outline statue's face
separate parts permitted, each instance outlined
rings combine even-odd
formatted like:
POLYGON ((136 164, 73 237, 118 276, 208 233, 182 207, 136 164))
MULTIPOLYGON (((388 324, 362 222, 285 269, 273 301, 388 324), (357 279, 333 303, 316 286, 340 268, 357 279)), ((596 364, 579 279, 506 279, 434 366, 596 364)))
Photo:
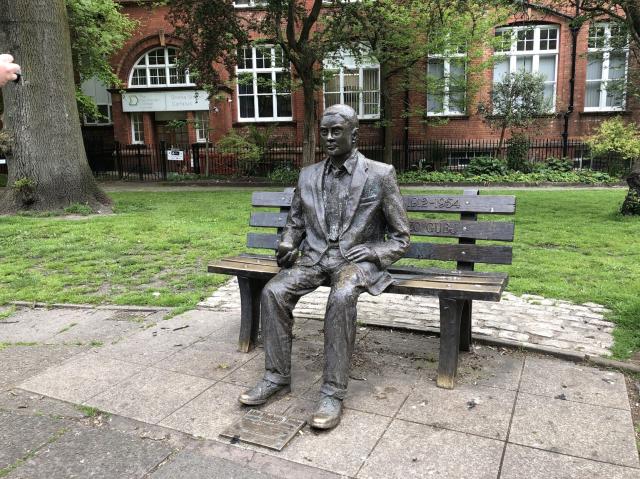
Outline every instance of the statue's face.
POLYGON ((348 156, 355 147, 358 129, 352 128, 348 122, 341 116, 336 114, 331 114, 323 116, 320 125, 320 138, 325 151, 331 157, 340 158, 348 156))

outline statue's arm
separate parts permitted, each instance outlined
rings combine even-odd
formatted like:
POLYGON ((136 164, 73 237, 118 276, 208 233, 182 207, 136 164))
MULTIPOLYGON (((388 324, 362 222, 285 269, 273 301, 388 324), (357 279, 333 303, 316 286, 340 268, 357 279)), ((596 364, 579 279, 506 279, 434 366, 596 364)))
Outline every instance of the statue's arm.
POLYGON ((408 249, 410 242, 410 235, 409 222, 404 205, 403 199, 397 183, 395 170, 392 166, 389 174, 385 175, 383 182, 383 188, 382 207, 387 225, 387 239, 382 243, 376 244, 373 248, 378 258, 378 262, 382 268, 386 268, 401 258, 408 249))
POLYGON ((281 235, 281 244, 285 244, 292 250, 297 249, 304 238, 306 233, 304 217, 302 209, 302 206, 300 190, 300 186, 298 183, 298 187, 295 189, 286 224, 281 235))

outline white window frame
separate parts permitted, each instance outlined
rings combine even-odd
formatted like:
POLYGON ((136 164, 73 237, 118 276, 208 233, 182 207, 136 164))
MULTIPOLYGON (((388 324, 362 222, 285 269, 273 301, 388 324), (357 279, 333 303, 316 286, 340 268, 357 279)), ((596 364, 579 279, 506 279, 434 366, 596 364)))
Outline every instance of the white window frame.
POLYGON ((240 49, 247 48, 251 48, 252 58, 252 68, 246 68, 240 67, 240 60, 236 69, 237 78, 241 75, 251 74, 253 79, 253 94, 240 94, 240 86, 238 81, 236 86, 237 108, 238 122, 248 123, 289 121, 293 121, 293 105, 291 104, 291 116, 279 116, 277 110, 277 96, 288 96, 291 103, 292 97, 291 93, 277 92, 276 84, 277 80, 277 74, 287 71, 283 66, 279 67, 276 66, 276 47, 272 45, 258 45, 254 46, 240 47, 240 49), (270 73, 272 84, 272 113, 277 113, 269 117, 260 117, 259 112, 258 97, 266 94, 258 93, 258 73, 270 73), (240 96, 252 96, 254 103, 254 117, 250 118, 243 118, 241 114, 240 96), (271 66, 267 68, 258 68, 256 61, 256 52, 261 49, 269 49, 271 57, 271 66))
MULTIPOLYGON (((345 103, 344 98, 345 93, 344 88, 344 69, 358 70, 358 109, 357 114, 359 119, 379 119, 381 110, 380 73, 380 65, 364 55, 361 63, 356 63, 353 57, 345 53, 338 53, 330 59, 326 59, 323 66, 326 71, 336 72, 339 78, 339 91, 332 91, 328 94, 334 94, 339 93, 340 97, 340 103, 345 103), (377 70, 378 113, 374 114, 364 114, 364 70, 373 70, 377 70)), ((323 109, 327 109, 325 93, 326 95, 326 81, 323 85, 323 109)), ((365 90, 369 92, 373 90, 365 90)))
POLYGON ((204 111, 196 111, 194 114, 194 121, 195 119, 194 127, 196 138, 196 142, 200 143, 204 143, 208 141, 209 121, 209 111, 202 110, 204 111), (198 118, 203 117, 205 118, 198 118))
POLYGON ((143 113, 135 112, 130 114, 131 128, 131 132, 132 144, 145 144, 144 127, 144 120, 143 113), (139 126, 136 124, 139 123, 139 126))
POLYGON ((427 75, 429 75, 429 60, 443 60, 443 77, 444 81, 443 102, 442 100, 443 106, 442 111, 428 111, 428 102, 427 105, 427 116, 463 116, 468 113, 465 111, 455 111, 449 109, 450 98, 449 94, 450 82, 450 78, 451 60, 459 59, 463 59, 464 63, 464 67, 465 89, 464 93, 465 101, 467 93, 466 88, 467 72, 466 53, 457 53, 453 54, 430 54, 427 63, 427 75))
POLYGON ((191 81, 188 69, 184 71, 185 81, 178 83, 172 83, 170 79, 170 69, 177 67, 176 63, 169 63, 169 50, 173 50, 177 54, 175 47, 157 47, 146 52, 138 58, 130 72, 128 80, 128 84, 130 88, 165 88, 185 86, 196 86, 191 81), (151 69, 158 69, 163 67, 165 71, 165 83, 159 84, 151 84, 151 69), (155 65, 149 64, 149 54, 163 49, 164 57, 164 63, 155 65), (133 79, 135 71, 145 71, 146 84, 142 85, 139 84, 133 85, 133 79))
MULTIPOLYGON (((513 26, 495 28, 496 35, 500 32, 512 32, 512 42, 509 50, 499 51, 494 52, 496 57, 507 57, 509 60, 509 73, 513 73, 517 72, 517 62, 518 58, 529 57, 532 59, 532 64, 531 73, 539 73, 539 61, 541 56, 549 56, 554 55, 555 59, 554 74, 554 80, 545 80, 544 85, 553 84, 553 88, 552 101, 549 113, 554 113, 556 109, 558 68, 559 62, 560 31, 560 26, 553 24, 541 24, 537 25, 513 26), (544 50, 540 49, 540 30, 556 30, 557 34, 555 39, 557 48, 544 50), (532 30, 534 34, 532 50, 517 50, 518 36, 518 32, 532 30)), ((494 82, 496 81, 494 73, 494 82)))
POLYGON ((235 1, 233 2, 234 8, 240 9, 247 8, 263 7, 266 3, 266 0, 247 0, 249 1, 245 4, 239 4, 235 1))
POLYGON ((588 47, 587 62, 589 62, 589 54, 595 53, 602 54, 602 62, 601 79, 587 80, 587 74, 585 68, 585 83, 584 112, 597 112, 620 111, 625 111, 626 107, 627 93, 626 85, 627 85, 629 61, 629 54, 628 41, 623 49, 615 48, 611 45, 611 30, 614 23, 610 22, 597 22, 590 25, 588 37, 588 43, 591 38, 591 28, 604 28, 604 47, 588 47), (610 53, 624 53, 625 57, 625 66, 623 79, 624 85, 622 93, 622 104, 619 106, 606 106, 608 92, 606 87, 609 81, 610 53), (587 83, 600 82, 600 90, 599 105, 596 107, 586 107, 586 101, 587 95, 586 91, 587 83))

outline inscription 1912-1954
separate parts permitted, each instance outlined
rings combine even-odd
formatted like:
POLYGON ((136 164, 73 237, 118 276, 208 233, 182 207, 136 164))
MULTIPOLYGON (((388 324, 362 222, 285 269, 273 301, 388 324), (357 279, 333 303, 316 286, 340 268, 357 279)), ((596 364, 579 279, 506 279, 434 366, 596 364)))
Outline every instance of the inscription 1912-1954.
POLYGON ((428 207, 442 209, 460 209, 460 199, 453 197, 417 196, 411 196, 409 197, 405 197, 405 204, 407 208, 428 207))

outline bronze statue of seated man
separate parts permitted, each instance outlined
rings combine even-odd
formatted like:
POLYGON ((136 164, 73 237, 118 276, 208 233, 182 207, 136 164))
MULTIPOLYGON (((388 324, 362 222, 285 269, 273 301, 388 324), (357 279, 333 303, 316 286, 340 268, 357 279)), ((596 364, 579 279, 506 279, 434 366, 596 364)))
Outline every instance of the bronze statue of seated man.
POLYGON ((349 375, 350 361, 356 338, 356 307, 359 295, 364 291, 377 296, 393 281, 386 268, 403 256, 409 245, 409 223, 392 166, 367 159, 357 150, 358 120, 356 112, 348 105, 334 105, 325 110, 320 126, 320 139, 329 158, 301 170, 288 217, 277 252, 277 260, 282 269, 264 288, 261 298, 261 317, 265 356, 265 376, 255 387, 240 395, 239 402, 248 405, 264 404, 269 397, 282 390, 289 390, 291 378, 292 312, 300 297, 327 283, 331 288, 326 308, 324 328, 324 370, 320 401, 310 420, 311 427, 326 429, 335 427, 340 421, 349 375))

